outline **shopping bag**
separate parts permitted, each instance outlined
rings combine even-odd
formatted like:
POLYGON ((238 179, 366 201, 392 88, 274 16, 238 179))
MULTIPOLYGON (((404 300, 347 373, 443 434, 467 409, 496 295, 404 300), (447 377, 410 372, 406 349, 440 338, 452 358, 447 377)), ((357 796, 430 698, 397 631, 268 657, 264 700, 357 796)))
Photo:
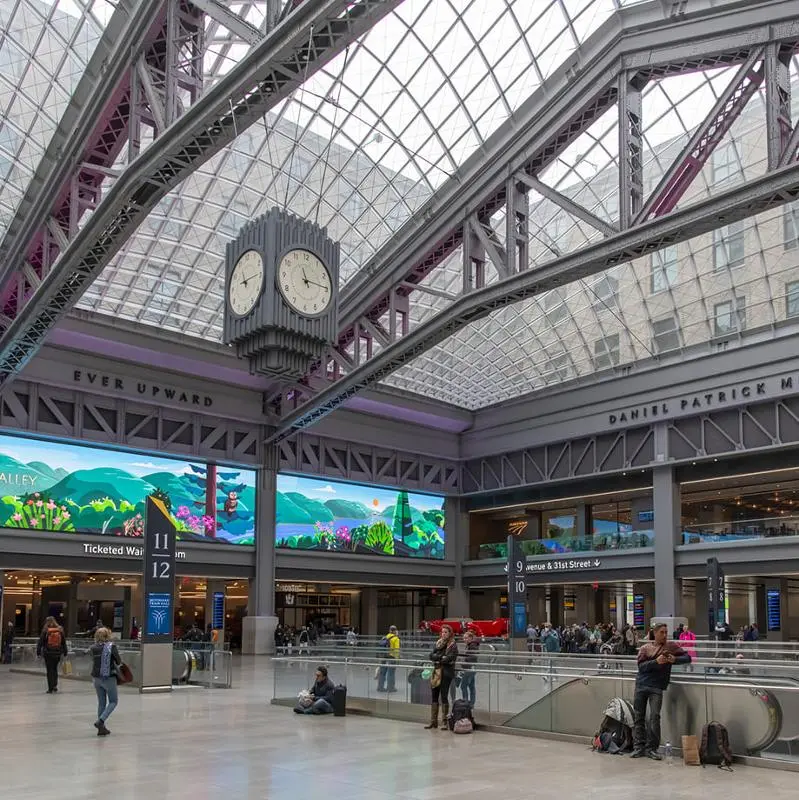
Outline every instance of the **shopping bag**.
POLYGON ((695 735, 682 735, 681 742, 684 765, 700 766, 698 737, 695 735))

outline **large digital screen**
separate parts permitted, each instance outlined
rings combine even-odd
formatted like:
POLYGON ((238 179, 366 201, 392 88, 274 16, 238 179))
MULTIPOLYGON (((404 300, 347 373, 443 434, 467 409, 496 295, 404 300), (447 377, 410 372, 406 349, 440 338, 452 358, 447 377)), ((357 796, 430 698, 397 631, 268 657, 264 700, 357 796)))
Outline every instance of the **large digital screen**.
POLYGON ((142 537, 145 499, 150 494, 162 500, 176 526, 179 540, 188 541, 211 541, 251 545, 255 544, 255 471, 170 458, 146 456, 123 451, 0 435, 0 527, 124 537, 142 537))
POLYGON ((276 527, 276 545, 280 548, 343 552, 406 557, 440 559, 444 558, 445 526, 443 497, 382 488, 367 485, 344 483, 282 474, 277 476, 276 527))

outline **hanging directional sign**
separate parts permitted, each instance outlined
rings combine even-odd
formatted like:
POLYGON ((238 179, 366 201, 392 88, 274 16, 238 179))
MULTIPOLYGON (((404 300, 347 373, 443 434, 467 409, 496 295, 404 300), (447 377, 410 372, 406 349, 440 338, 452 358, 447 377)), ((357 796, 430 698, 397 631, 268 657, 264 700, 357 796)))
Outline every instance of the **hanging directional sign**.
MULTIPOLYGON (((560 571, 591 570, 601 567, 603 561, 598 558, 584 558, 566 559, 560 558, 558 559, 527 561, 525 564, 525 570, 526 574, 543 572, 560 571)), ((509 549, 509 559, 503 568, 506 573, 509 573, 509 564, 511 564, 510 551, 509 549)))
POLYGON ((173 638, 175 581, 176 535, 175 527, 162 501, 153 497, 146 497, 143 557, 145 611, 142 638, 143 643, 172 642, 173 638))
POLYGON ((708 558, 707 563, 707 581, 709 629, 711 636, 718 622, 724 624, 726 617, 725 576, 717 558, 708 558))
POLYGON ((512 638, 526 638, 527 616, 526 606, 527 596, 526 573, 526 556, 522 553, 519 541, 512 535, 507 539, 508 561, 506 567, 508 578, 508 601, 510 616, 510 629, 512 638))

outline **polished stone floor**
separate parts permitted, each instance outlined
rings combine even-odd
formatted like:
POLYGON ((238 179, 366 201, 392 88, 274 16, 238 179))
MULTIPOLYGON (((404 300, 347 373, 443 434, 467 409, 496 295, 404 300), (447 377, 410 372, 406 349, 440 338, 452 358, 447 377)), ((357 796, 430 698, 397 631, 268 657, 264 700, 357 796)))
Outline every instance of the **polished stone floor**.
POLYGON ((734 773, 594 755, 583 746, 487 733, 462 736, 424 731, 419 725, 362 717, 298 717, 285 708, 271 706, 272 681, 268 659, 241 659, 236 668, 234 690, 183 689, 168 696, 122 692, 119 710, 110 719, 111 737, 97 738, 93 727, 95 699, 89 684, 63 680, 58 695, 45 695, 43 678, 0 670, 0 778, 3 795, 19 800, 109 800, 228 800, 248 798, 263 800, 464 800, 595 797, 615 796, 637 800, 694 800, 698 797, 750 800, 756 794, 774 800, 796 798, 797 774, 737 766, 734 773))

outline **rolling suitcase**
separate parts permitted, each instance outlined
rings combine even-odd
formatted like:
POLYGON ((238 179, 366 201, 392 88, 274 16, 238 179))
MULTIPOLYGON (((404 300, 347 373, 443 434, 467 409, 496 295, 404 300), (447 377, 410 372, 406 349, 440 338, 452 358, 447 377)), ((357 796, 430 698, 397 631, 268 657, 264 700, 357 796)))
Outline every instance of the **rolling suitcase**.
POLYGON ((347 688, 343 685, 337 685, 334 690, 332 702, 334 716, 342 717, 346 715, 346 704, 347 688))

